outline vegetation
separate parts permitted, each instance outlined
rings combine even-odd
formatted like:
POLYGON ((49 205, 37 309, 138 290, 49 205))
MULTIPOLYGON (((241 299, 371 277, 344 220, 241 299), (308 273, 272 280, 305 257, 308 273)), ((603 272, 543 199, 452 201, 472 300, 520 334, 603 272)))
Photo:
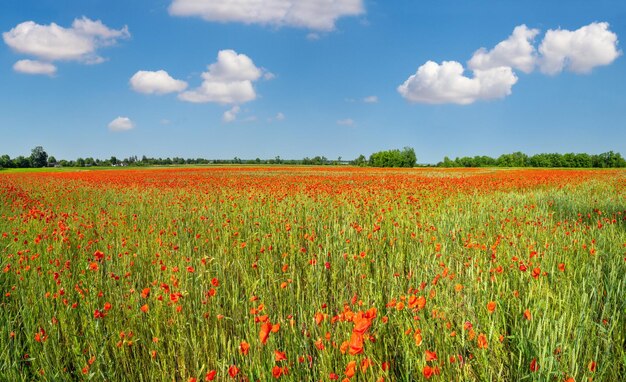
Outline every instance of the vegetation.
POLYGON ((351 162, 343 161, 341 157, 335 160, 328 159, 324 156, 316 156, 312 158, 306 157, 300 160, 288 159, 281 159, 279 155, 272 159, 242 159, 237 157, 230 159, 180 158, 182 157, 164 158, 152 158, 144 155, 140 159, 136 156, 132 156, 122 159, 112 156, 108 159, 103 160, 90 157, 84 158, 80 157, 75 160, 58 160, 53 156, 47 157, 47 154, 40 145, 33 150, 33 154, 29 157, 18 156, 12 159, 7 155, 0 156, 0 168, 28 168, 55 167, 88 167, 111 166, 134 166, 138 167, 149 166, 192 165, 225 164, 272 165, 280 164, 299 165, 332 165, 347 164, 351 162))
MULTIPOLYGON (((363 154, 351 161, 342 160, 342 156, 335 160, 331 160, 324 156, 306 157, 302 159, 283 159, 278 156, 272 159, 242 159, 237 157, 230 159, 183 158, 179 157, 169 158, 153 158, 143 155, 140 160, 137 156, 132 156, 122 159, 113 156, 108 159, 103 160, 90 157, 73 160, 58 160, 53 156, 49 156, 41 146, 36 146, 29 157, 19 156, 12 159, 7 155, 0 156, 0 168, 80 167, 117 166, 158 166, 224 164, 271 165, 314 165, 319 166, 348 164, 361 167, 415 167, 417 160, 414 148, 406 147, 402 150, 397 149, 377 152, 370 155, 368 160, 363 154)), ((573 168, 621 168, 626 167, 626 161, 620 153, 610 152, 594 155, 584 153, 550 154, 538 154, 530 156, 520 152, 509 154, 504 154, 497 158, 486 156, 463 157, 452 160, 447 157, 436 165, 440 167, 529 167, 548 168, 552 167, 573 168)))
POLYGON ((410 168, 416 166, 416 155, 414 149, 409 147, 406 147, 401 151, 397 149, 393 150, 382 151, 371 154, 368 162, 369 166, 376 167, 405 167, 410 168))
POLYGON ((584 153, 577 154, 573 153, 560 154, 556 153, 550 154, 538 154, 531 156, 518 152, 510 154, 504 154, 497 158, 493 158, 486 156, 464 157, 458 158, 451 160, 446 156, 442 162, 438 163, 438 167, 542 167, 547 168, 551 167, 568 168, 621 168, 626 167, 626 161, 619 153, 609 152, 596 155, 592 155, 584 153))
POLYGON ((0 173, 0 379, 8 381, 273 381, 421 381, 624 381, 626 376, 626 260, 626 190, 622 170, 532 170, 364 169, 352 167, 303 168, 274 166, 261 167, 141 169, 110 171, 0 173))
POLYGON ((44 150, 42 146, 38 146, 34 148, 33 147, 32 152, 29 161, 31 166, 37 168, 46 167, 48 163, 48 155, 44 150))

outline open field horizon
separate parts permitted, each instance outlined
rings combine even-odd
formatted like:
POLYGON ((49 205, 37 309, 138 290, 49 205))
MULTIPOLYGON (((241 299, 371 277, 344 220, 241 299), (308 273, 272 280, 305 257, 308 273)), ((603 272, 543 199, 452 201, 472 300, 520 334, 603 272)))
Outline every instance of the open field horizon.
POLYGON ((626 62, 622 43, 626 32, 626 0, 523 1, 233 0, 2 0, 0 10, 0 382, 117 381, 206 382, 389 382, 440 381, 603 382, 626 381, 626 157, 626 62))

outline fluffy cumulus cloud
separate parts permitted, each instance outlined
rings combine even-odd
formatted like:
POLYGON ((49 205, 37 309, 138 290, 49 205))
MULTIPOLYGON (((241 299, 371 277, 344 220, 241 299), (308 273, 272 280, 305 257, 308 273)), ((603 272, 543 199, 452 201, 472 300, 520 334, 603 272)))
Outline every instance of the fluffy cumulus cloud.
POLYGON ((447 103, 464 104, 469 104, 479 100, 484 100, 502 98, 510 94, 512 86, 517 82, 517 78, 510 67, 500 67, 484 70, 475 70, 472 78, 464 76, 464 68, 459 62, 451 61, 445 61, 441 64, 429 61, 423 65, 419 67, 416 73, 408 78, 397 90, 403 97, 412 102, 435 104, 447 103))
POLYGON ((208 21, 227 22, 240 22, 248 24, 267 24, 277 26, 288 26, 308 28, 313 30, 328 31, 333 30, 338 19, 345 16, 356 16, 364 13, 363 0, 236 0, 173 0, 169 8, 170 14, 178 16, 198 16, 208 21))
POLYGON ((559 29, 547 31, 542 43, 539 48, 540 56, 540 70, 547 74, 556 74, 566 69, 576 73, 587 73, 596 67, 610 64, 622 53, 617 49, 618 40, 617 35, 609 30, 609 24, 605 22, 592 23, 573 31, 559 29))
POLYGON ((98 63, 104 61, 102 57, 98 56, 97 51, 100 47, 114 45, 119 39, 128 38, 130 35, 126 26, 118 30, 108 28, 100 20, 96 21, 83 17, 74 21, 71 27, 66 28, 53 23, 46 25, 41 25, 31 21, 22 22, 9 31, 3 33, 3 41, 15 51, 19 53, 36 57, 40 60, 49 62, 56 61, 77 61, 85 63, 98 63))
POLYGON ((187 88, 187 82, 180 80, 173 79, 165 70, 159 70, 157 71, 139 71, 132 76, 129 82, 134 91, 146 94, 163 94, 175 92, 181 92, 187 88))
POLYGON ((240 104, 256 99, 256 92, 253 85, 263 74, 262 69, 258 68, 250 58, 243 54, 239 54, 232 50, 223 50, 218 52, 217 62, 208 66, 208 71, 202 74, 203 81, 200 87, 179 94, 179 99, 189 102, 200 103, 240 104))
POLYGON ((41 74, 50 76, 56 73, 57 68, 52 64, 46 62, 42 62, 35 60, 31 60, 26 59, 17 61, 13 66, 13 69, 17 72, 28 74, 41 74))
POLYGON ((475 52, 473 56, 468 63, 468 67, 471 69, 485 70, 505 66, 520 70, 526 73, 530 73, 534 69, 536 61, 536 50, 533 44, 534 39, 540 31, 537 29, 530 29, 525 25, 521 25, 516 27, 509 38, 499 43, 491 50, 482 48, 475 52))
POLYGON ((134 123, 127 117, 121 117, 121 116, 116 118, 108 124, 109 131, 110 130, 116 132, 126 131, 130 130, 134 128, 134 123))
POLYGON ((530 73, 537 67, 545 74, 557 74, 566 69, 576 73, 587 73, 597 66, 608 65, 621 55, 616 34, 610 31, 608 23, 592 23, 574 31, 564 30, 548 30, 538 48, 534 44, 540 30, 529 28, 525 25, 517 26, 509 37, 490 50, 483 48, 478 49, 468 62, 468 68, 473 72, 473 76, 465 76, 463 65, 455 61, 445 61, 440 64, 430 61, 419 67, 416 73, 408 78, 397 90, 403 97, 412 102, 435 104, 445 103, 468 104, 481 100, 503 98, 511 94, 512 87, 518 80, 514 70, 530 73))

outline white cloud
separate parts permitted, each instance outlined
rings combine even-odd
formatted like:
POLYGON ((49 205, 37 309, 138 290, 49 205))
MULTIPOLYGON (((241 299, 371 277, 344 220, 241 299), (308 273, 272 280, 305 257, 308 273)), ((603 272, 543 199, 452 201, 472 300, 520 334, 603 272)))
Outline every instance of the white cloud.
POLYGON ((348 118, 346 119, 337 120, 336 124, 343 126, 354 126, 355 123, 353 119, 348 118))
POLYGON ((416 74, 412 75, 401 85, 396 89, 404 98, 412 102, 435 104, 447 103, 470 104, 478 100, 484 100, 502 98, 510 94, 512 86, 517 82, 517 78, 510 67, 501 67, 485 70, 475 70, 472 78, 464 76, 464 67, 457 61, 444 61, 441 65, 432 61, 428 61, 417 70, 416 74))
POLYGON ((239 54, 232 50, 223 50, 218 53, 217 62, 208 66, 208 71, 202 74, 203 82, 200 87, 179 94, 179 99, 189 102, 200 103, 204 103, 211 102, 223 104, 240 104, 256 99, 256 93, 252 83, 256 81, 262 76, 262 70, 257 67, 249 57, 243 54, 239 54))
POLYGON ((187 88, 187 83, 184 81, 174 79, 165 70, 160 70, 158 71, 138 71, 131 77, 130 82, 132 89, 138 92, 148 94, 163 94, 175 92, 180 92, 187 88))
POLYGON ((372 96, 374 95, 366 97, 363 100, 363 102, 368 103, 378 103, 378 101, 379 101, 377 96, 372 96))
POLYGON ((525 25, 521 25, 516 27, 511 35, 505 40, 497 44, 492 50, 488 51, 484 48, 478 49, 468 63, 468 67, 473 70, 486 70, 504 66, 514 68, 522 71, 528 73, 532 72, 536 63, 536 51, 533 42, 539 31, 538 29, 530 29, 525 25))
POLYGON ((556 74, 566 69, 576 73, 587 73, 597 66, 607 65, 613 62, 622 53, 617 48, 617 35, 609 30, 609 24, 605 22, 589 24, 574 31, 564 30, 548 30, 539 48, 540 56, 540 70, 547 74, 556 74))
POLYGON ((222 117, 223 122, 228 123, 235 121, 238 113, 240 112, 240 107, 236 105, 230 109, 225 112, 224 111, 223 118, 222 117))
POLYGON ((51 75, 55 74, 57 69, 54 65, 49 63, 32 60, 24 59, 26 60, 19 60, 13 65, 13 69, 17 72, 28 74, 38 74, 51 75))
POLYGON ((283 112, 278 112, 275 116, 267 118, 267 121, 270 122, 278 121, 278 122, 282 121, 286 119, 286 117, 283 112))
POLYGON ((610 64, 623 53, 617 48, 618 42, 617 35, 609 30, 609 24, 605 22, 595 22, 573 31, 565 30, 547 30, 538 50, 534 46, 535 37, 540 33, 538 29, 530 29, 525 25, 517 26, 509 37, 490 50, 483 48, 478 49, 468 62, 468 68, 473 71, 473 77, 465 76, 463 65, 455 61, 444 61, 440 64, 430 61, 419 67, 416 73, 396 89, 406 99, 412 102, 435 104, 447 103, 468 104, 481 100, 503 98, 511 94, 512 86, 519 80, 512 69, 530 73, 538 66, 544 74, 557 74, 566 69, 576 73, 587 73, 597 66, 610 64))
POLYGON ((129 118, 125 117, 118 117, 111 121, 108 125, 109 130, 116 132, 126 131, 130 130, 134 128, 134 124, 129 118))
POLYGON ((320 39, 322 37, 317 33, 311 32, 306 35, 307 40, 312 41, 316 41, 320 39))
POLYGON ((104 62, 103 58, 97 55, 97 51, 100 47, 114 45, 119 39, 128 38, 130 35, 126 26, 118 30, 108 28, 100 20, 94 21, 82 16, 81 20, 76 18, 70 28, 65 28, 54 23, 47 25, 41 25, 31 21, 22 22, 9 31, 3 33, 3 41, 16 52, 36 57, 40 60, 51 62, 56 61, 77 61, 89 64, 104 62))
POLYGON ((227 22, 241 22, 247 24, 267 24, 277 26, 292 26, 324 31, 334 30, 337 19, 346 16, 356 16, 364 13, 363 0, 236 0, 173 0, 169 8, 170 14, 178 16, 198 16, 208 21, 227 22))

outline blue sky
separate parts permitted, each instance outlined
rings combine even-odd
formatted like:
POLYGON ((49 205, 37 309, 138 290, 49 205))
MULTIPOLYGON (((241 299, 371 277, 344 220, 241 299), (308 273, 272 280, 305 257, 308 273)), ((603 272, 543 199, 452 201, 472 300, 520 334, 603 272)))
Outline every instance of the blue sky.
POLYGON ((304 7, 291 0, 240 1, 237 5, 225 0, 133 0, 3 0, 0 6, 0 133, 0 154, 28 155, 33 147, 41 144, 49 154, 59 158, 129 156, 231 158, 298 158, 317 156, 350 159, 380 150, 410 146, 415 148, 420 163, 436 163, 446 156, 498 155, 510 152, 626 152, 626 63, 619 40, 626 35, 626 2, 616 0, 552 2, 540 1, 436 1, 308 0, 304 7))

